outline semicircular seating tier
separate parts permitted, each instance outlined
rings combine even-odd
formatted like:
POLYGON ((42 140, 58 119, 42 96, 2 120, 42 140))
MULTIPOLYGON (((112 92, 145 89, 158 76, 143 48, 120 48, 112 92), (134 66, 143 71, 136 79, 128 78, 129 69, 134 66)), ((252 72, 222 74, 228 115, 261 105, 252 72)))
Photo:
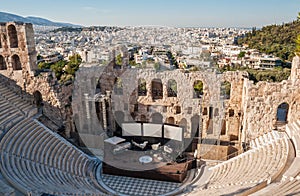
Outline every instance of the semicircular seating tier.
POLYGON ((263 189, 251 195, 259 196, 268 195, 276 196, 287 195, 299 195, 300 193, 300 121, 296 121, 286 125, 286 132, 288 135, 293 145, 293 149, 295 153, 295 157, 290 162, 289 166, 282 176, 281 180, 279 182, 271 184, 267 186, 263 189))
POLYGON ((257 191, 267 184, 273 182, 282 172, 285 167, 289 153, 289 142, 286 133, 282 132, 272 131, 258 138, 251 142, 251 149, 233 158, 223 162, 215 166, 208 168, 209 178, 201 185, 197 185, 195 182, 195 187, 193 192, 188 195, 232 195, 249 192, 250 193, 257 191))
POLYGON ((57 134, 48 129, 36 120, 27 117, 26 113, 11 103, 9 99, 2 94, 3 92, 0 87, 0 105, 1 109, 0 116, 1 135, 0 146, 0 170, 3 177, 1 177, 1 189, 5 189, 7 194, 13 192, 12 187, 23 194, 30 195, 40 195, 44 194, 57 195, 106 195, 106 191, 102 188, 96 175, 101 167, 101 162, 87 155, 63 138, 57 134))
POLYGON ((2 138, 0 144, 0 148, 1 164, 0 168, 3 175, 10 183, 20 191, 26 194, 30 193, 39 194, 63 195, 72 194, 96 194, 103 195, 101 188, 96 179, 95 173, 98 167, 102 167, 100 163, 77 149, 62 138, 56 134, 49 131, 40 125, 32 119, 24 118, 9 130, 2 138))

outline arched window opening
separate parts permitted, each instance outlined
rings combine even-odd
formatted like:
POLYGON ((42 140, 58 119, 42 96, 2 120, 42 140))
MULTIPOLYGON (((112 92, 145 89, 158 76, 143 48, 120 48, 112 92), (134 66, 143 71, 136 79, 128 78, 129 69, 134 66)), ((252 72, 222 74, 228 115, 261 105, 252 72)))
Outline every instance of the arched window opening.
POLYGON ((124 122, 125 115, 124 114, 122 111, 117 111, 114 113, 115 127, 116 128, 115 135, 117 136, 121 136, 122 134, 122 125, 124 122))
POLYGON ((123 57, 121 53, 120 53, 116 55, 115 58, 115 63, 113 64, 115 64, 114 68, 117 69, 121 69, 122 67, 123 61, 123 57))
POLYGON ((177 82, 174 80, 169 80, 168 82, 167 89, 168 97, 177 97, 177 82))
POLYGON ((197 137, 195 138, 200 137, 200 129, 199 131, 200 125, 200 116, 196 115, 192 117, 191 120, 191 126, 192 136, 197 137))
POLYGON ((18 48, 18 38, 16 28, 14 25, 9 25, 8 28, 8 34, 9 38, 10 48, 18 48))
POLYGON ((174 117, 170 117, 168 118, 167 119, 167 123, 170 124, 175 124, 175 120, 174 117))
POLYGON ((176 114, 180 114, 181 112, 181 106, 175 106, 175 112, 176 114))
POLYGON ((37 107, 40 108, 43 106, 43 100, 42 95, 39 91, 35 91, 33 94, 34 98, 34 101, 37 107))
POLYGON ((229 117, 234 117, 234 110, 233 109, 229 109, 229 117))
POLYGON ((6 62, 3 56, 1 54, 0 57, 0 70, 6 70, 7 68, 6 62))
POLYGON ((147 95, 146 80, 144 79, 139 79, 138 82, 138 96, 147 96, 147 95))
POLYGON ((230 99, 231 95, 231 83, 227 81, 221 83, 221 87, 220 91, 221 99, 230 99))
POLYGON ((152 117, 152 122, 155 123, 163 123, 163 116, 159 113, 153 113, 151 117, 152 117))
POLYGON ((159 79, 155 79, 153 80, 152 81, 152 85, 151 83, 152 91, 152 97, 154 100, 157 99, 162 99, 163 97, 163 88, 162 81, 159 79))
POLYGON ((211 105, 209 108, 209 119, 213 119, 213 111, 214 109, 211 105))
POLYGON ((282 122, 286 123, 287 121, 289 106, 289 104, 285 103, 283 103, 279 105, 277 109, 277 117, 276 115, 277 122, 282 122))
POLYGON ((140 121, 143 122, 147 122, 147 119, 145 115, 141 115, 140 117, 140 121))
POLYGON ((13 70, 22 70, 22 65, 20 59, 18 55, 13 55, 11 59, 12 65, 13 70))
POLYGON ((187 131, 187 120, 184 118, 180 120, 179 124, 180 128, 181 126, 186 134, 187 131))
POLYGON ((114 91, 116 95, 123 95, 123 86, 122 79, 120 78, 116 78, 115 81, 114 87, 114 91))
POLYGON ((214 117, 220 116, 219 115, 219 108, 215 108, 214 111, 214 117))
POLYGON ((194 86, 193 87, 194 91, 193 94, 193 98, 201 98, 203 95, 203 82, 199 80, 198 80, 194 82, 194 86))
POLYGON ((97 94, 101 93, 101 89, 100 80, 98 80, 97 83, 96 87, 95 94, 97 94))
POLYGON ((226 122, 223 118, 221 126, 221 135, 226 135, 226 122))

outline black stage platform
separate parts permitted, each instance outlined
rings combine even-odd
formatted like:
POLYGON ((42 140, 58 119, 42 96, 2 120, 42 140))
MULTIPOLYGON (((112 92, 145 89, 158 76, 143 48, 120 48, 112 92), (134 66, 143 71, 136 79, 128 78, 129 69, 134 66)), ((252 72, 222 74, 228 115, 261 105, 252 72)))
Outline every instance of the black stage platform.
POLYGON ((178 152, 165 146, 161 146, 155 150, 151 149, 151 144, 147 144, 145 148, 142 150, 132 145, 132 140, 131 142, 127 137, 127 141, 124 141, 117 144, 112 144, 108 142, 105 142, 103 173, 106 174, 117 175, 149 179, 165 181, 176 182, 183 182, 183 181, 187 175, 188 170, 195 167, 196 163, 195 159, 191 156, 181 156, 180 160, 178 156, 178 152))

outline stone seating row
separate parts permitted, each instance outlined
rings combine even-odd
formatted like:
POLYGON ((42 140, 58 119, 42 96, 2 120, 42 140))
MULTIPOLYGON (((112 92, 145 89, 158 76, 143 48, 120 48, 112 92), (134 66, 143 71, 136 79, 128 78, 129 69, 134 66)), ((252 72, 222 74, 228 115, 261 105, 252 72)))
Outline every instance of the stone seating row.
POLYGON ((0 96, 5 100, 12 105, 17 109, 24 113, 25 115, 32 116, 37 113, 37 108, 32 105, 17 94, 12 91, 7 87, 0 83, 0 96))
POLYGON ((292 195, 300 195, 300 176, 297 176, 294 178, 283 181, 271 184, 257 192, 256 192, 250 195, 252 196, 273 196, 292 195))
POLYGON ((296 154, 296 157, 300 157, 300 122, 298 121, 296 121, 286 125, 286 131, 288 135, 291 139, 294 145, 295 150, 296 154))
POLYGON ((265 145, 278 139, 279 137, 280 139, 280 135, 279 133, 281 132, 274 131, 270 131, 272 132, 267 132, 269 133, 264 134, 260 137, 255 138, 255 139, 250 141, 250 147, 253 148, 257 148, 263 145, 265 145))
POLYGON ((100 163, 77 149, 72 145, 58 135, 46 129, 33 120, 28 118, 23 118, 4 134, 0 142, 0 155, 1 161, 0 168, 3 175, 7 181, 14 185, 14 187, 25 194, 33 194, 68 195, 72 194, 81 195, 105 195, 100 186, 95 179, 95 173, 100 163))
POLYGON ((248 190, 263 182, 270 182, 280 174, 285 166, 288 158, 289 149, 289 145, 287 137, 285 133, 273 131, 273 132, 263 135, 255 141, 255 147, 244 153, 210 168, 208 169, 213 172, 204 186, 197 189, 195 193, 201 195, 212 195, 235 194, 248 190))
POLYGON ((21 112, 17 109, 11 106, 7 101, 0 97, 0 109, 1 107, 0 114, 0 131, 1 129, 0 135, 12 126, 22 118, 23 118, 23 116, 21 112))
POLYGON ((295 121, 286 125, 286 132, 289 137, 290 138, 294 148, 295 152, 295 156, 296 156, 293 161, 289 167, 284 173, 280 182, 272 184, 261 190, 252 195, 285 195, 299 195, 300 193, 300 158, 299 154, 300 148, 300 123, 299 121, 295 121))
POLYGON ((8 184, 4 178, 1 174, 0 172, 0 195, 16 195, 16 193, 15 189, 14 189, 10 186, 8 184))

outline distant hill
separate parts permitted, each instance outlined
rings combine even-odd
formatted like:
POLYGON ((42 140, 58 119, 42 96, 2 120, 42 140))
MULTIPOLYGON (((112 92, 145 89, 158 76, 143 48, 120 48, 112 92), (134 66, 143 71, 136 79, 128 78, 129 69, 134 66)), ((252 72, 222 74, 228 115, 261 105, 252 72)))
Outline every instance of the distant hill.
POLYGON ((292 21, 294 22, 287 23, 280 25, 274 25, 266 26, 259 30, 254 29, 253 27, 252 32, 248 33, 245 38, 240 38, 238 41, 239 44, 248 44, 250 48, 256 49, 264 53, 268 54, 272 54, 279 57, 283 60, 291 61, 294 56, 295 48, 296 46, 295 41, 299 33, 300 35, 300 21, 292 21))
POLYGON ((51 26, 64 27, 83 27, 80 25, 76 25, 68 23, 54 22, 43 18, 35 17, 29 16, 31 17, 24 17, 13 14, 2 12, 0 12, 0 22, 9 22, 14 21, 18 22, 31 23, 35 25, 51 26))

